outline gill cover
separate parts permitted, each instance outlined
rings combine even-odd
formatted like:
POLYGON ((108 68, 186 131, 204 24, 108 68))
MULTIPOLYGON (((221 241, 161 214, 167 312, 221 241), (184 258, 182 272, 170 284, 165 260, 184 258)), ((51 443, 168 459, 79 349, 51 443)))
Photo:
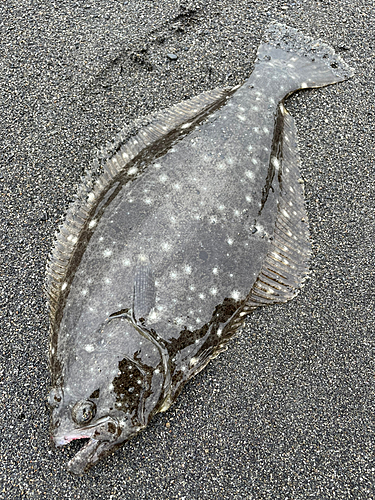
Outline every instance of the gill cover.
POLYGON ((52 407, 51 434, 55 445, 60 446, 80 438, 89 438, 88 442, 71 461, 69 467, 75 473, 81 473, 139 431, 146 426, 149 419, 158 409, 163 402, 169 389, 170 380, 168 362, 164 347, 143 327, 137 325, 131 313, 121 313, 107 319, 92 337, 89 349, 77 343, 76 348, 77 355, 66 365, 60 387, 52 389, 49 400, 52 407))

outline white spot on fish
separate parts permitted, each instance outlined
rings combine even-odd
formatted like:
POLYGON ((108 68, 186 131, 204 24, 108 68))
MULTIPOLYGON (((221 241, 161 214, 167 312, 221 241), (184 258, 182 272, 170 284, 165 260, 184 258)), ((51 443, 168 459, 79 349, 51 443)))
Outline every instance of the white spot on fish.
POLYGON ((161 168, 162 165, 159 163, 155 163, 154 166, 154 168, 158 169, 161 168))
POLYGON ((85 346, 84 349, 88 352, 90 353, 94 351, 95 349, 95 347, 91 344, 89 344, 85 346))
POLYGON ((130 267, 131 263, 129 259, 123 259, 122 263, 124 267, 130 267))
POLYGON ((304 81, 301 85, 301 88, 307 88, 308 86, 309 85, 305 82, 304 81))
POLYGON ((245 173, 246 177, 247 177, 251 180, 253 180, 255 176, 253 172, 249 170, 248 169, 245 173))
POLYGON ((280 166, 280 164, 279 160, 275 157, 274 156, 271 158, 271 162, 272 164, 275 168, 275 169, 279 170, 280 166))
POLYGON ((230 245, 234 244, 233 243, 233 239, 229 238, 228 237, 227 243, 230 245))
POLYGON ((75 236, 71 234, 67 237, 67 240, 73 243, 74 244, 76 243, 78 239, 77 236, 75 236))
POLYGON ((174 271, 171 271, 170 273, 170 277, 173 281, 174 280, 178 278, 178 273, 174 271))
POLYGON ((216 268, 213 268, 212 273, 215 275, 219 274, 218 273, 218 268, 214 267, 216 268))
POLYGON ((152 203, 152 199, 148 198, 144 199, 144 201, 146 204, 151 205, 152 203))
POLYGON ((105 249, 103 253, 103 256, 106 258, 111 256, 112 254, 112 250, 110 249, 105 249))
POLYGON ((110 284, 111 283, 111 279, 107 277, 108 278, 104 278, 106 279, 104 280, 106 284, 110 284))
POLYGON ((164 183, 168 180, 168 176, 165 174, 161 174, 159 177, 160 182, 164 183))
POLYGON ((243 122, 247 121, 246 120, 246 117, 243 115, 237 115, 238 119, 243 122))
POLYGON ((252 201, 252 197, 249 195, 248 194, 245 198, 248 203, 251 203, 252 201))
POLYGON ((188 123, 186 123, 181 126, 181 129, 185 129, 191 126, 192 123, 190 122, 188 123))
POLYGON ((222 328, 218 328, 217 332, 217 336, 220 337, 222 334, 222 328))
POLYGON ((82 291, 81 289, 81 294, 82 296, 86 296, 88 292, 87 289, 83 289, 82 291))
POLYGON ((64 282, 61 287, 61 290, 64 291, 67 287, 67 282, 64 282))
POLYGON ((190 265, 185 265, 184 268, 184 273, 188 275, 190 275, 192 271, 192 269, 190 265))
POLYGON ((134 166, 130 168, 127 173, 128 176, 134 175, 138 173, 138 168, 134 166))
POLYGON ((239 291, 237 290, 233 290, 231 294, 231 297, 235 300, 239 300, 241 295, 239 291))
POLYGON ((89 224, 89 228, 91 229, 96 226, 97 222, 97 221, 98 220, 94 219, 92 220, 91 220, 89 224))
POLYGON ((196 289, 194 285, 190 285, 189 288, 191 291, 195 291, 195 289, 196 289))
POLYGON ((167 242, 163 242, 162 245, 163 250, 167 251, 170 250, 171 246, 171 244, 167 242))
POLYGON ((285 209, 282 209, 281 212, 286 218, 290 218, 289 214, 288 213, 285 209))
POLYGON ((210 294, 214 296, 216 296, 218 292, 216 288, 211 288, 210 290, 210 294))

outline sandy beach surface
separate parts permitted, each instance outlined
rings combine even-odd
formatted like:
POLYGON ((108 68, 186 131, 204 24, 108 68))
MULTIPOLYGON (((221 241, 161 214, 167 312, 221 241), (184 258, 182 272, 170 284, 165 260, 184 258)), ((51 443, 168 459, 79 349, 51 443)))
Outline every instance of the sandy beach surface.
POLYGON ((375 423, 374 239, 375 221, 375 3, 371 0, 293 0, 197 0, 185 1, 117 0, 57 1, 5 0, 0 5, 0 391, 0 499, 204 500, 229 499, 244 500, 375 499, 375 423), (171 410, 156 416, 146 430, 80 478, 67 474, 65 464, 83 444, 78 441, 57 450, 50 446, 47 398, 50 382, 47 359, 49 333, 43 286, 46 264, 56 231, 79 184, 83 171, 106 149, 122 127, 133 120, 215 87, 241 84, 250 75, 262 33, 271 21, 283 22, 332 45, 356 71, 351 80, 324 89, 299 91, 286 100, 286 107, 296 120, 313 248, 310 278, 299 297, 290 303, 254 312, 230 347, 186 386, 171 410))

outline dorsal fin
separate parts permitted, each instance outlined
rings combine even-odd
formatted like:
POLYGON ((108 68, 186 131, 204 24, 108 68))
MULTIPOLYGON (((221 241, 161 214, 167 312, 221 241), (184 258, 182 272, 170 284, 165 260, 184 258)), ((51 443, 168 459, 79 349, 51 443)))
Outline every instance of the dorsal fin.
MULTIPOLYGON (((214 89, 158 113, 152 121, 124 144, 104 165, 104 171, 96 181, 92 180, 91 175, 87 174, 80 186, 75 200, 70 206, 66 215, 65 221, 56 235, 56 239, 47 268, 45 288, 48 299, 51 326, 52 332, 56 332, 61 320, 63 306, 70 288, 70 284, 88 241, 95 227, 101 208, 115 195, 120 179, 124 177, 130 181, 135 178, 142 168, 142 162, 158 157, 168 149, 177 138, 187 134, 194 126, 216 109, 222 106, 235 89, 214 89)), ((56 343, 55 339, 51 339, 52 344, 56 343)))

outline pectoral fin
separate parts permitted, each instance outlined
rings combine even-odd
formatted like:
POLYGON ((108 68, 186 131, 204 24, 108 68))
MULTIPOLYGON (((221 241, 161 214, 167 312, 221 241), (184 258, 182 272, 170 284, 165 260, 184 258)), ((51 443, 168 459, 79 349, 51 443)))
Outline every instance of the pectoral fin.
POLYGON ((139 262, 135 269, 133 299, 133 310, 134 318, 136 321, 140 319, 146 319, 151 310, 155 304, 155 297, 156 293, 155 286, 155 282, 150 264, 147 262, 139 262))

